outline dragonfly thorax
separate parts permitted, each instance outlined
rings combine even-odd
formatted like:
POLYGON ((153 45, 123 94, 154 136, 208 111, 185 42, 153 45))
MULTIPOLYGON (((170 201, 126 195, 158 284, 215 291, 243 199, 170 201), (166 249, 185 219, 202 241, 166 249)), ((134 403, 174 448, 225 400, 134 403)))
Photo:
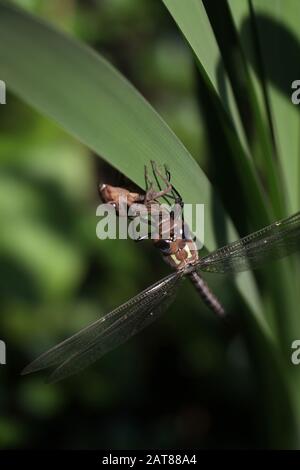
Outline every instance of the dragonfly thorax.
POLYGON ((179 238, 175 240, 160 240, 154 241, 154 246, 158 248, 165 262, 173 268, 177 270, 181 270, 194 263, 198 260, 198 252, 196 244, 193 240, 188 240, 183 238, 179 238))

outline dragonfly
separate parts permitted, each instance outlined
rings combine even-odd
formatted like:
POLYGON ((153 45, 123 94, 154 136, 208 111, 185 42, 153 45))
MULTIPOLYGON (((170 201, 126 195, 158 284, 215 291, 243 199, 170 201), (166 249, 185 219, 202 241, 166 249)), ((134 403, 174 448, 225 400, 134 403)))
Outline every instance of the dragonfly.
POLYGON ((265 227, 245 237, 219 248, 205 256, 200 257, 196 243, 185 221, 175 215, 168 219, 171 223, 167 232, 165 223, 168 214, 159 201, 162 198, 182 208, 183 203, 180 195, 171 183, 171 175, 166 166, 164 175, 158 168, 155 162, 151 162, 153 173, 158 187, 156 191, 146 168, 145 173, 146 189, 144 194, 105 184, 98 186, 102 201, 112 205, 120 217, 124 211, 119 201, 126 199, 125 212, 136 204, 141 204, 145 209, 146 213, 153 209, 161 212, 153 245, 159 250, 163 258, 174 270, 173 272, 147 288, 131 299, 44 353, 32 362, 23 370, 22 374, 27 374, 48 368, 52 370, 47 381, 53 383, 66 378, 81 371, 99 359, 105 354, 128 340, 156 320, 174 301, 180 284, 186 277, 190 280, 203 300, 211 310, 221 317, 225 314, 224 308, 202 277, 200 273, 229 273, 233 274, 262 267, 269 261, 275 260, 296 252, 300 247, 300 212, 265 227))

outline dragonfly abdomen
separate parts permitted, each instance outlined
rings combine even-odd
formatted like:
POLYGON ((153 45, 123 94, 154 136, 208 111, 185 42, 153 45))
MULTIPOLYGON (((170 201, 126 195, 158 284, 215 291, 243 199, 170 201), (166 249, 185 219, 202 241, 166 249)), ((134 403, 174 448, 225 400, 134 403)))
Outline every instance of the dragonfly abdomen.
POLYGON ((191 271, 188 275, 191 281, 200 295, 205 304, 213 311, 219 316, 223 316, 225 314, 225 310, 215 295, 211 291, 206 283, 200 275, 194 271, 191 271))

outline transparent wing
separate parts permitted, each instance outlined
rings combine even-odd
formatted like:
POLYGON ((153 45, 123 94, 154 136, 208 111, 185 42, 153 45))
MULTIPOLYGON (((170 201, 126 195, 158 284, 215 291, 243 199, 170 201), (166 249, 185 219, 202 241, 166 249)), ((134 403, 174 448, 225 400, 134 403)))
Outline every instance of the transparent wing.
POLYGON ((300 212, 289 217, 274 223, 264 228, 226 246, 219 249, 200 259, 196 265, 199 271, 222 273, 230 272, 234 273, 256 268, 262 266, 265 262, 281 258, 290 254, 300 249, 300 212))
POLYGON ((97 360, 107 352, 121 344, 140 331, 155 320, 170 304, 174 298, 178 283, 182 276, 182 273, 173 273, 154 284, 111 312, 90 325, 54 347, 40 356, 25 368, 22 374, 26 374, 49 367, 58 366, 51 375, 49 381, 55 382, 78 372, 97 360))

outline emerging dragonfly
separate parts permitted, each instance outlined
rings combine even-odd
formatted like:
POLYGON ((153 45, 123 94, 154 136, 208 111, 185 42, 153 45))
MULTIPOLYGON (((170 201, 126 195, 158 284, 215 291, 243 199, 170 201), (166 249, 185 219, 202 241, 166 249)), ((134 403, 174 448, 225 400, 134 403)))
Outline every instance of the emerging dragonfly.
POLYGON ((119 205, 120 196, 126 197, 128 210, 135 203, 143 204, 147 212, 155 207, 161 211, 157 232, 158 236, 153 241, 154 246, 160 251, 165 261, 175 269, 173 273, 160 280, 125 303, 43 354, 26 367, 22 373, 26 374, 46 368, 55 368, 48 381, 55 382, 78 372, 94 362, 106 353, 124 342, 150 324, 169 306, 174 299, 180 282, 186 277, 190 279, 204 301, 216 314, 221 316, 225 313, 223 307, 202 278, 200 272, 235 273, 262 266, 266 261, 283 257, 300 249, 300 212, 266 227, 243 238, 218 249, 204 257, 199 258, 196 244, 185 222, 175 216, 171 220, 171 229, 166 239, 165 217, 166 213, 159 203, 159 198, 165 198, 182 207, 182 199, 171 183, 169 171, 165 168, 165 176, 160 172, 153 161, 152 167, 159 191, 155 191, 146 171, 146 190, 145 194, 131 192, 126 189, 103 184, 99 189, 102 200, 113 205, 120 216, 121 209, 119 205), (162 190, 162 181, 165 186, 162 190))

